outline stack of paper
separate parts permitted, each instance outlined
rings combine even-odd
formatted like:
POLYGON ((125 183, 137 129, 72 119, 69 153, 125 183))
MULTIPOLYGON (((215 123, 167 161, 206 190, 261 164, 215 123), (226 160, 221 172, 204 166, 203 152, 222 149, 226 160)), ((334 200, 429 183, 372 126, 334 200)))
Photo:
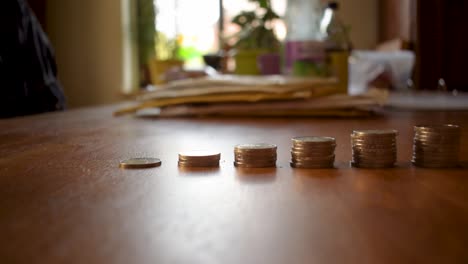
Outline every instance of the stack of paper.
POLYGON ((158 108, 158 113, 160 117, 179 116, 219 115, 258 116, 285 116, 336 115, 343 116, 368 114, 371 107, 381 104, 387 97, 383 94, 375 91, 366 95, 352 96, 337 93, 337 80, 332 78, 298 78, 279 76, 243 76, 222 75, 206 78, 177 81, 156 90, 142 94, 136 99, 140 102, 135 106, 119 110, 114 114, 136 113, 146 109, 158 108))

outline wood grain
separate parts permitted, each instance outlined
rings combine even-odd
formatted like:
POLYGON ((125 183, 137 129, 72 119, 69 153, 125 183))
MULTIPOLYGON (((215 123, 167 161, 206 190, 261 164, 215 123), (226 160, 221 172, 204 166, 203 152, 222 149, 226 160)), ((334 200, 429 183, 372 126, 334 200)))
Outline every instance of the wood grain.
POLYGON ((438 170, 415 168, 410 165, 412 125, 423 123, 456 123, 463 126, 461 158, 468 159, 468 112, 387 112, 382 116, 366 119, 144 119, 129 117, 112 118, 112 112, 119 107, 115 106, 41 115, 0 121, 0 263, 468 263, 468 169, 438 170), (383 170, 353 169, 347 163, 351 157, 349 134, 355 128, 398 128, 398 168, 383 170), (298 135, 325 135, 337 138, 337 169, 311 170, 293 169, 289 167, 290 138, 298 135), (237 169, 232 166, 234 144, 249 142, 270 142, 278 145, 278 169, 237 169), (179 170, 176 164, 178 151, 211 147, 222 152, 221 168, 214 170, 179 170), (136 156, 150 156, 162 158, 162 167, 142 170, 123 170, 118 167, 119 160, 136 156))

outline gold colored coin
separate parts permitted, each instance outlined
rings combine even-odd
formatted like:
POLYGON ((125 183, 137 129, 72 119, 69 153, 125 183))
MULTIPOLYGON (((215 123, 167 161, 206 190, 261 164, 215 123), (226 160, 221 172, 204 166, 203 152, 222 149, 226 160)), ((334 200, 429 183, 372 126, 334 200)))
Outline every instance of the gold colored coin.
POLYGON ((162 163, 160 159, 156 158, 133 158, 129 159, 120 161, 119 166, 120 168, 129 169, 146 168, 157 167, 161 165, 162 163))
POLYGON ((178 161, 178 166, 181 167, 219 167, 219 161, 217 162, 192 162, 178 161))
POLYGON ((294 168, 312 169, 322 169, 333 168, 334 166, 334 164, 333 163, 323 164, 308 164, 296 162, 290 162, 290 166, 294 168))
POLYGON ((236 162, 235 160, 234 165, 234 166, 238 167, 247 168, 261 168, 276 167, 276 162, 262 163, 257 163, 253 164, 249 163, 236 162))
POLYGON ((263 143, 257 143, 253 144, 240 144, 235 146, 235 150, 242 151, 255 151, 268 150, 272 151, 277 149, 277 146, 273 144, 263 143))
POLYGON ((355 137, 387 137, 385 136, 392 137, 398 135, 398 131, 396 130, 355 130, 352 132, 352 136, 355 137))
POLYGON ((350 163, 352 167, 360 168, 377 169, 391 168, 395 167, 395 164, 369 164, 357 163, 352 161, 351 163, 350 163))
POLYGON ((335 155, 327 156, 318 157, 304 156, 298 156, 292 155, 292 159, 294 160, 301 161, 317 161, 315 162, 324 161, 333 160, 335 159, 335 155))
POLYGON ((221 155, 219 152, 203 150, 197 150, 193 151, 179 152, 179 159, 185 159, 183 160, 194 159, 217 159, 219 160, 221 155))
POLYGON ((414 131, 423 132, 441 132, 448 133, 452 131, 456 132, 460 130, 460 128, 458 125, 452 124, 443 124, 441 125, 418 125, 414 126, 414 131))

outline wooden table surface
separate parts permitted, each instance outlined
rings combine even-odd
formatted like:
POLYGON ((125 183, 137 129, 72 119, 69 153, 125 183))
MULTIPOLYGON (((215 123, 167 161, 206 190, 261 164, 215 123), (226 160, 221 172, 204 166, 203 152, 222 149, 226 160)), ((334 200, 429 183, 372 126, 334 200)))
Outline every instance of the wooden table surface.
POLYGON ((462 160, 468 157, 468 112, 392 112, 380 117, 364 119, 148 119, 129 117, 112 118, 116 106, 69 111, 0 121, 0 263, 468 263, 468 169, 437 170, 412 167, 409 162, 412 149, 412 126, 421 123, 456 123, 462 126, 462 160), (398 168, 375 170, 349 168, 351 155, 349 135, 352 129, 398 129, 398 168), (289 166, 290 138, 298 135, 323 135, 337 137, 336 169, 309 170, 293 169, 289 166), (233 167, 233 147, 236 143, 268 142, 278 144, 278 168, 241 170, 233 167), (182 170, 177 167, 177 155, 180 150, 211 148, 222 152, 222 161, 219 170, 182 170), (137 156, 159 157, 163 163, 161 167, 137 170, 118 169, 119 160, 137 156))

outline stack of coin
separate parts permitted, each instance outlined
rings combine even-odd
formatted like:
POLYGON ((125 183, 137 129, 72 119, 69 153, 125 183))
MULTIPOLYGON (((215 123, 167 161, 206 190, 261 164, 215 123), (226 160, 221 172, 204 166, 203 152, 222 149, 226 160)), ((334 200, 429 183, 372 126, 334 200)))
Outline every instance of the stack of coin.
POLYGON ((234 150, 234 154, 235 158, 234 164, 236 167, 253 168, 257 168, 276 167, 277 151, 277 146, 272 144, 260 143, 256 144, 242 144, 235 146, 234 150))
POLYGON ((293 145, 291 151, 291 155, 292 159, 290 165, 295 168, 329 168, 333 167, 335 157, 334 153, 336 145, 336 141, 335 138, 329 137, 296 137, 292 139, 293 145))
POLYGON ((459 160, 459 154, 460 138, 461 134, 459 126, 455 125, 447 124, 445 125, 422 125, 414 127, 413 155, 412 162, 415 166, 431 168, 449 168, 458 166, 459 160))
POLYGON ((351 134, 352 154, 352 158, 351 165, 355 167, 364 168, 385 168, 394 167, 396 160, 397 153, 396 138, 398 132, 395 130, 356 130, 351 134))
POLYGON ((219 163, 221 154, 218 152, 198 150, 194 151, 183 152, 179 153, 179 157, 178 164, 181 167, 219 167, 219 163))

